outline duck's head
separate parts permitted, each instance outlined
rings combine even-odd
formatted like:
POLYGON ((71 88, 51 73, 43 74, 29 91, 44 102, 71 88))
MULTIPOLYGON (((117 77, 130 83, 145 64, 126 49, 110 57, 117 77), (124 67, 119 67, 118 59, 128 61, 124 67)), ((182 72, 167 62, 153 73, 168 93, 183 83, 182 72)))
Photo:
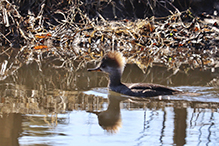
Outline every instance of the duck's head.
POLYGON ((122 74, 126 63, 125 60, 125 56, 124 58, 121 52, 113 51, 112 52, 108 52, 102 59, 100 63, 97 67, 92 69, 88 69, 88 71, 103 71, 111 75, 111 74, 115 74, 115 73, 120 75, 122 74))
POLYGON ((108 109, 108 110, 100 112, 88 111, 87 112, 96 114, 98 117, 98 122, 101 127, 108 132, 114 134, 112 133, 116 133, 122 126, 122 121, 120 112, 115 112, 117 111, 113 110, 112 111, 108 109))

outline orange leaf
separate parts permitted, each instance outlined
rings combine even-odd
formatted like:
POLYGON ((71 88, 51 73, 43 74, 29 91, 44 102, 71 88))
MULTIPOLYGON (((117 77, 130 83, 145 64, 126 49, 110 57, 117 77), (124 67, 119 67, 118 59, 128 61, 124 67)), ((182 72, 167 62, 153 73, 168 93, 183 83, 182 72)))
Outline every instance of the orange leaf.
POLYGON ((39 33, 35 35, 35 37, 40 39, 43 38, 49 37, 53 36, 49 33, 39 33))
POLYGON ((153 32, 155 28, 156 27, 152 26, 150 28, 150 32, 153 32))
POLYGON ((85 34, 85 37, 90 37, 90 35, 89 34, 85 34))
POLYGON ((46 49, 49 47, 45 45, 41 45, 39 46, 35 46, 34 48, 35 50, 46 49))
POLYGON ((142 47, 139 48, 141 49, 139 50, 144 51, 144 48, 142 47))
POLYGON ((130 21, 127 19, 122 20, 125 22, 126 22, 130 21))
POLYGON ((198 31, 199 30, 197 26, 196 28, 195 26, 194 31, 198 31))
POLYGON ((50 36, 52 36, 49 32, 46 36, 52 37, 50 36))
POLYGON ((46 36, 36 35, 35 36, 35 37, 41 39, 42 38, 46 38, 46 36))
POLYGON ((172 20, 176 20, 176 17, 172 17, 172 20))

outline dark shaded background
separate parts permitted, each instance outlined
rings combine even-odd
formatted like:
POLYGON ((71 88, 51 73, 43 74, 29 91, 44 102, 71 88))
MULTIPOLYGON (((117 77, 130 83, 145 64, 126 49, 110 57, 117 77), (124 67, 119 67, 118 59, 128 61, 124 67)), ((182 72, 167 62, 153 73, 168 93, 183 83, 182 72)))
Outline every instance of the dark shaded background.
MULTIPOLYGON (((57 10, 64 11, 70 7, 79 5, 82 12, 87 14, 91 18, 97 17, 97 12, 101 14, 104 18, 111 19, 131 19, 144 18, 154 16, 159 17, 164 16, 171 15, 170 11, 174 13, 176 10, 183 11, 190 9, 194 15, 199 15, 205 12, 212 15, 214 12, 219 10, 219 0, 116 0, 108 1, 110 0, 105 1, 97 0, 99 1, 91 0, 74 0, 70 1, 64 0, 63 1, 37 0, 32 1, 26 0, 19 1, 17 0, 11 0, 12 3, 19 7, 19 11, 20 11, 22 15, 27 15, 29 10, 36 14, 40 11, 42 3, 46 5, 45 8, 44 15, 47 15, 49 17, 57 10)), ((78 21, 80 18, 78 14, 78 21)))

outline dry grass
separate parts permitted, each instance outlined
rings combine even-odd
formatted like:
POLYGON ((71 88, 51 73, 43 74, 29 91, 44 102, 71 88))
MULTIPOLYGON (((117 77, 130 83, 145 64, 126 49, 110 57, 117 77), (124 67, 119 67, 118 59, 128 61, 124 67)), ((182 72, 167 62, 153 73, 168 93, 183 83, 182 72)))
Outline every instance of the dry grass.
MULTIPOLYGON (((25 7, 25 0, 21 3, 12 3, 7 0, 3 0, 0 5, 1 9, 1 25, 2 27, 0 37, 2 45, 17 46, 19 48, 6 47, 2 47, 0 53, 1 59, 1 80, 3 80, 21 67, 22 65, 27 64, 37 63, 40 72, 42 70, 42 66, 47 65, 54 68, 64 68, 70 71, 86 67, 88 63, 98 61, 107 51, 116 50, 123 52, 129 63, 135 63, 145 72, 150 65, 161 64, 172 70, 174 74, 180 71, 186 72, 191 69, 197 68, 213 70, 219 66, 218 61, 218 43, 219 38, 218 21, 214 16, 208 16, 209 19, 201 19, 193 15, 190 10, 181 12, 168 1, 166 1, 173 9, 167 9, 171 15, 160 18, 155 17, 131 20, 125 19, 115 21, 106 19, 99 13, 101 8, 107 5, 114 6, 118 12, 119 8, 111 1, 96 2, 91 0, 91 4, 96 5, 95 17, 88 16, 93 8, 89 9, 90 5, 84 5, 83 1, 68 1, 49 3, 39 1, 35 1, 35 5, 31 7, 25 7), (179 68, 184 64, 190 66, 186 68, 179 68), (73 65, 77 62, 77 66, 73 65)), ((154 1, 147 1, 150 8, 154 10, 154 1)), ((119 13, 115 12, 114 17, 119 13)), ((203 17, 207 17, 207 15, 203 14, 203 17)))

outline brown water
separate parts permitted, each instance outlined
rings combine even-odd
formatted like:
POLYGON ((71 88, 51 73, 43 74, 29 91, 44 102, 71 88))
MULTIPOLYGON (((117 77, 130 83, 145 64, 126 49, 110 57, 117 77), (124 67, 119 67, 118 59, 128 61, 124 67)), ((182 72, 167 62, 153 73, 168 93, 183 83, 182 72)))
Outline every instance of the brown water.
POLYGON ((122 80, 125 82, 151 82, 166 85, 185 91, 200 93, 198 96, 188 96, 182 95, 158 97, 147 99, 129 98, 113 92, 109 92, 106 87, 107 83, 107 75, 100 73, 87 72, 86 69, 75 72, 68 71, 61 69, 42 68, 42 72, 38 71, 37 65, 22 66, 19 70, 9 76, 4 80, 0 82, 0 146, 33 145, 65 145, 70 146, 75 145, 80 146, 93 145, 98 146, 107 145, 132 146, 130 145, 146 146, 151 145, 156 146, 161 145, 170 146, 175 145, 179 146, 184 145, 191 146, 198 145, 218 145, 219 141, 219 114, 218 110, 219 100, 219 91, 217 87, 212 87, 206 86, 211 80, 217 76, 217 72, 193 70, 187 74, 182 73, 172 74, 172 71, 168 71, 164 68, 160 67, 154 67, 149 69, 145 75, 134 65, 128 65, 125 70, 122 80))

